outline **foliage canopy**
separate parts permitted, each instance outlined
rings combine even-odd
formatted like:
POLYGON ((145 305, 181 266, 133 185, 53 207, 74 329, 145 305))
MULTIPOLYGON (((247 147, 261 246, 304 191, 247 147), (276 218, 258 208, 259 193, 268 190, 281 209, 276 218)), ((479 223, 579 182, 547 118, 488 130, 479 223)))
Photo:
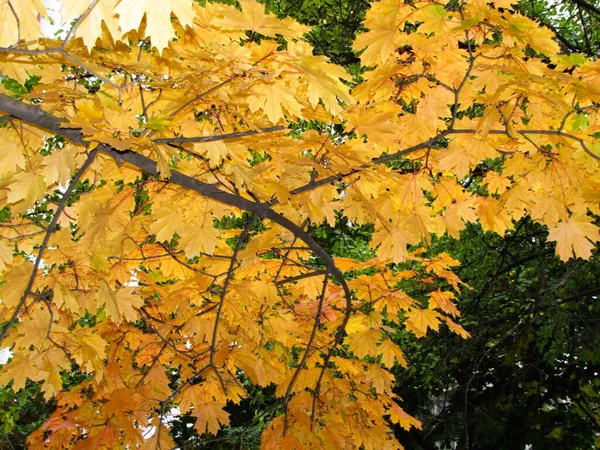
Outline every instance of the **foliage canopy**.
POLYGON ((27 380, 40 381, 45 398, 56 398, 57 410, 29 439, 38 448, 173 448, 167 417, 171 406, 195 418, 196 432, 216 434, 230 420, 223 408, 247 398, 247 383, 274 388, 282 410, 267 426, 262 441, 263 448, 399 448, 389 423, 408 429, 422 425, 404 411, 392 389, 394 365, 407 366, 402 350, 393 339, 393 323, 420 337, 443 326, 465 338, 454 296, 469 288, 453 271, 458 262, 447 254, 427 251, 432 234, 458 237, 468 223, 479 222, 484 230, 503 234, 526 215, 547 227, 560 259, 589 258, 600 233, 593 220, 600 212, 600 111, 600 64, 577 54, 563 55, 551 32, 517 12, 509 2, 402 2, 387 0, 373 3, 354 46, 367 70, 360 85, 342 68, 315 54, 305 36, 309 27, 267 13, 255 0, 239 0, 239 6, 176 0, 158 2, 126 0, 63 1, 63 19, 76 21, 61 39, 40 38, 38 16, 47 14, 39 0, 1 2, 0 66, 5 93, 0 94, 3 148, 0 169, 1 232, 0 249, 0 314, 8 319, 0 332, 0 344, 11 347, 15 356, 0 372, 0 382, 22 390, 27 380), (314 229, 323 223, 374 227, 370 251, 343 257, 320 244, 314 229), (86 375, 67 390, 61 375, 75 367, 86 375))

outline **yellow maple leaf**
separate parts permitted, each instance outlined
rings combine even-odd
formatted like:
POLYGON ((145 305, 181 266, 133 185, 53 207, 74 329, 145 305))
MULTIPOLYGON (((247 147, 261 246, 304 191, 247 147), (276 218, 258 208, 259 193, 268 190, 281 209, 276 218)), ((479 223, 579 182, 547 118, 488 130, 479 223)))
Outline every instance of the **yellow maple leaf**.
POLYGON ((151 234, 155 234, 157 242, 170 241, 175 233, 180 234, 185 228, 185 226, 180 215, 174 207, 167 205, 163 205, 157 209, 153 217, 157 219, 151 226, 149 230, 151 234))
POLYGON ((489 171, 484 178, 482 184, 487 184, 489 194, 501 194, 505 192, 511 185, 511 181, 504 176, 494 171, 489 171))
POLYGON ((296 68, 301 72, 306 75, 308 94, 308 100, 315 109, 321 99, 326 109, 334 115, 340 114, 342 110, 338 103, 338 99, 343 101, 349 105, 354 103, 354 99, 350 96, 348 87, 340 81, 341 79, 348 78, 346 71, 340 67, 332 64, 323 56, 314 56, 310 53, 310 49, 305 42, 292 42, 288 44, 288 51, 290 56, 288 59, 289 64, 296 68))
POLYGON ((105 350, 108 343, 90 328, 85 328, 77 327, 72 331, 73 347, 72 355, 75 361, 85 370, 91 373, 94 371, 95 379, 99 381, 103 378, 105 369, 104 360, 106 356, 105 350))
POLYGON ((439 290, 434 291, 429 294, 430 302, 429 308, 438 308, 442 311, 453 316, 460 316, 460 313, 456 306, 452 301, 455 297, 453 293, 449 291, 444 291, 437 289, 439 290))
MULTIPOLYGON (((85 45, 89 51, 96 45, 98 39, 102 37, 103 30, 102 24, 106 25, 113 38, 118 39, 120 36, 117 18, 115 14, 115 8, 120 0, 103 0, 96 3, 93 8, 89 11, 85 18, 81 18, 74 36, 82 38, 85 45)), ((79 0, 62 0, 61 14, 63 21, 68 23, 74 19, 81 16, 86 10, 90 3, 89 1, 83 2, 79 0)))
POLYGON ((400 347, 396 344, 390 339, 385 339, 378 347, 378 351, 381 356, 381 361, 385 366, 389 368, 393 367, 396 360, 402 367, 406 368, 408 364, 400 347))
POLYGON ((12 262, 14 257, 14 250, 13 246, 8 243, 4 240, 0 240, 0 274, 5 271, 7 263, 9 266, 12 262))
POLYGON ((505 232, 511 225, 511 220, 507 213, 501 206, 498 200, 492 197, 488 197, 486 198, 479 198, 477 201, 478 205, 477 212, 479 216, 480 222, 484 231, 493 231, 503 236, 505 232))
POLYGON ((299 117, 303 117, 302 106, 296 97, 294 92, 288 87, 279 83, 260 83, 251 88, 257 94, 248 98, 249 105, 252 112, 262 109, 269 119, 271 123, 276 124, 280 119, 284 118, 284 109, 293 116, 299 117))
POLYGON ((384 260, 390 259, 396 263, 404 261, 408 255, 407 249, 407 245, 411 239, 406 233, 406 230, 401 227, 394 227, 389 232, 386 230, 381 230, 375 233, 373 237, 372 244, 374 246, 380 244, 378 251, 378 255, 379 259, 384 260))
POLYGON ((187 226, 182 231, 182 235, 179 241, 179 245, 184 251, 187 258, 192 258, 203 252, 212 255, 219 242, 218 238, 220 234, 219 231, 211 226, 187 226))
POLYGON ((80 311, 80 306, 70 289, 64 286, 60 285, 55 285, 53 292, 53 298, 54 302, 58 308, 65 308, 70 311, 78 314, 80 311))
POLYGON ((376 344, 380 339, 382 334, 380 330, 367 330, 363 331, 357 332, 348 335, 345 339, 344 343, 348 344, 350 350, 362 359, 366 356, 371 356, 375 357, 379 352, 376 344))
POLYGON ((590 258, 596 242, 600 241, 600 229, 590 221, 589 217, 572 217, 567 220, 550 229, 547 240, 552 242, 556 242, 556 253, 562 261, 566 261, 572 257, 580 257, 586 259, 590 258))
POLYGON ((33 265, 28 262, 21 263, 23 264, 15 266, 3 274, 3 278, 6 282, 0 286, 0 297, 2 300, 2 305, 9 308, 12 308, 18 305, 30 280, 33 268, 33 265))
POLYGON ((84 157, 81 153, 81 149, 73 145, 66 145, 64 148, 55 150, 49 155, 44 158, 43 163, 45 166, 41 171, 46 183, 50 184, 57 183, 63 187, 71 179, 71 174, 84 157))
POLYGON ((386 370, 382 368, 377 364, 370 364, 365 374, 365 381, 371 384, 375 391, 380 394, 387 393, 391 393, 393 377, 391 373, 386 370))
POLYGON ((137 30, 141 23, 144 16, 146 17, 146 22, 145 35, 151 38, 153 46, 157 48, 160 54, 167 47, 169 42, 175 35, 174 29, 171 20, 171 13, 175 14, 182 26, 192 26, 195 13, 192 0, 121 0, 114 10, 119 16, 119 24, 123 33, 133 30, 137 30))
POLYGON ((133 322, 137 320, 139 314, 137 310, 144 305, 144 301, 140 296, 136 294, 133 288, 127 287, 123 287, 119 289, 112 295, 107 296, 106 310, 107 314, 113 321, 117 325, 121 323, 123 316, 128 322, 133 322))
MULTIPOLYGON (((364 50, 361 56, 362 65, 369 66, 380 63, 384 63, 392 56, 399 44, 402 36, 399 29, 401 23, 394 14, 382 15, 384 14, 375 17, 367 23, 369 31, 361 34, 356 38, 353 44, 353 48, 358 51, 364 50)), ((376 8, 376 3, 372 8, 376 8)))
POLYGON ((18 39, 25 41, 37 40, 41 36, 39 16, 47 16, 47 12, 41 0, 32 0, 7 1, 5 0, 0 3, 0 47, 7 47, 18 43, 18 39))
POLYGON ((390 414, 390 420, 395 423, 399 424, 403 429, 408 430, 413 427, 419 429, 423 428, 421 422, 408 414, 396 403, 393 401, 390 407, 387 412, 390 414))
POLYGON ((19 172, 13 176, 13 182, 9 186, 9 193, 6 200, 10 203, 15 203, 23 201, 23 208, 26 209, 32 208, 36 201, 41 200, 46 193, 46 183, 43 176, 32 171, 28 171, 24 172, 19 172))
POLYGON ((2 372, 0 372, 0 386, 6 386, 12 379, 13 381, 12 389, 16 392, 25 387, 26 379, 37 380, 47 377, 47 372, 41 370, 36 364, 33 356, 15 355, 11 361, 3 367, 2 372))
POLYGON ((225 10, 223 16, 214 18, 214 24, 224 29, 243 30, 247 30, 267 36, 272 36, 281 35, 288 39, 300 38, 306 32, 310 31, 310 27, 302 25, 295 21, 290 19, 279 19, 271 13, 265 14, 265 6, 254 0, 238 0, 242 10, 229 7, 225 10))
POLYGON ((406 313, 407 320, 404 323, 408 331, 413 332, 418 337, 423 337, 426 335, 429 328, 436 330, 439 328, 440 323, 439 319, 441 316, 438 312, 426 309, 412 308, 406 313))
POLYGON ((223 161, 230 153, 228 146, 222 141, 211 141, 213 142, 199 143, 194 143, 194 152, 207 157, 209 160, 210 167, 213 168, 219 166, 223 161))

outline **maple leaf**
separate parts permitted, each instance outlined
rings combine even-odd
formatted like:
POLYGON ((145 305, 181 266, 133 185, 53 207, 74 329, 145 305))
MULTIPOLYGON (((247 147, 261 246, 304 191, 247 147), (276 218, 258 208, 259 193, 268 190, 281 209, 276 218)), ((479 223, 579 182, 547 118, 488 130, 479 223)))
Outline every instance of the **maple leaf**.
POLYGON ((13 247, 3 240, 0 240, 0 273, 5 272, 6 266, 11 264, 14 258, 14 254, 13 247))
POLYGON ((0 46, 7 47, 18 42, 16 37, 20 37, 21 41, 36 40, 41 34, 40 29, 39 16, 47 17, 47 12, 41 0, 31 0, 33 1, 23 2, 19 1, 15 2, 2 1, 0 4, 0 31, 0 46))
POLYGON ((556 252, 563 261, 566 261, 572 257, 579 257, 587 259, 591 257, 591 253, 595 246, 593 242, 600 241, 600 229, 595 225, 586 217, 572 217, 562 222, 555 227, 549 230, 548 241, 552 241, 556 242, 556 252))
POLYGON ((216 18, 215 23, 224 29, 236 29, 247 30, 267 36, 272 36, 281 35, 288 39, 299 38, 306 32, 310 31, 310 27, 302 25, 291 19, 279 19, 271 14, 265 14, 265 6, 253 0, 238 0, 241 7, 241 11, 234 9, 228 9, 227 13, 222 17, 216 18))
POLYGON ((353 45, 354 49, 358 51, 362 50, 367 47, 361 55, 361 60, 364 65, 369 66, 379 62, 385 63, 392 53, 398 47, 401 36, 399 29, 403 24, 392 14, 382 14, 374 18, 368 22, 369 31, 358 36, 353 45))
POLYGON ((203 404, 195 405, 190 414, 197 419, 194 428, 201 434, 208 432, 215 436, 222 426, 226 426, 230 423, 229 414, 223 410, 223 404, 216 401, 212 401, 203 404))
POLYGON ((15 392, 24 388, 27 379, 37 380, 45 378, 48 374, 44 371, 40 370, 35 363, 34 358, 30 356, 26 357, 25 356, 15 355, 12 359, 2 370, 0 374, 0 385, 7 385, 12 380, 13 382, 12 387, 15 392))
POLYGON ((455 297, 453 293, 448 291, 437 290, 429 294, 430 300, 430 308, 438 308, 442 311, 453 316, 460 316, 460 313, 452 301, 455 297))
POLYGON ((8 280, 11 282, 0 285, 0 297, 4 306, 11 308, 18 305, 27 287, 31 277, 33 266, 27 262, 14 266, 3 274, 3 280, 8 280))
POLYGON ((394 423, 398 423, 404 430, 409 430, 413 427, 419 429, 423 428, 421 422, 408 414, 396 403, 392 402, 391 406, 388 411, 390 415, 390 420, 394 423))
POLYGON ((350 350, 356 354, 359 358, 363 358, 366 356, 376 356, 378 353, 377 343, 381 337, 381 332, 376 330, 368 330, 360 332, 352 333, 345 338, 345 341, 348 345, 350 350))
POLYGON ((213 254, 219 242, 219 231, 211 226, 203 226, 201 227, 186 227, 182 234, 179 244, 184 251, 187 257, 191 259, 202 251, 210 255, 213 254))
POLYGON ((213 168, 219 166, 222 162, 229 154, 229 150, 227 146, 224 142, 220 141, 211 142, 198 144, 194 144, 194 151, 198 154, 207 156, 209 160, 210 167, 213 168))
POLYGON ((408 365, 403 353, 399 346, 394 343, 391 339, 385 339, 378 347, 378 351, 381 355, 381 361, 386 367, 390 368, 394 366, 396 360, 402 367, 406 368, 408 365))
POLYGON ((404 323, 407 329, 412 332, 418 337, 426 336, 428 329, 438 330, 440 323, 439 318, 441 317, 439 313, 430 310, 415 308, 411 308, 406 314, 407 319, 404 323))
POLYGON ((405 230, 400 227, 393 227, 390 232, 384 231, 380 231, 373 236, 373 245, 380 243, 380 246, 378 252, 379 257, 383 260, 390 258, 393 262, 401 262, 405 260, 408 254, 407 247, 410 237, 406 234, 405 230))
POLYGON ((23 207, 27 209, 31 208, 34 204, 44 196, 46 192, 46 184, 43 176, 34 172, 25 171, 27 172, 19 172, 13 176, 14 182, 9 187, 9 193, 6 200, 10 203, 15 203, 20 201, 24 202, 23 207))
MULTIPOLYGON (((95 46, 98 39, 102 37, 102 24, 104 24, 115 38, 119 36, 118 22, 115 13, 115 8, 120 0, 104 0, 98 2, 88 13, 84 20, 78 25, 76 32, 76 36, 81 37, 88 50, 95 46)), ((91 2, 83 2, 76 0, 65 0, 61 2, 61 14, 63 21, 68 23, 82 15, 91 2)))
POLYGON ((136 309, 140 308, 144 303, 142 299, 138 296, 129 288, 122 288, 115 292, 105 281, 102 281, 98 290, 97 305, 100 309, 103 305, 107 314, 112 320, 117 325, 121 323, 123 317, 129 321, 135 321, 138 317, 138 313, 136 309))
POLYGON ((74 313, 80 313, 80 306, 72 292, 67 287, 60 285, 55 285, 53 292, 53 299, 56 305, 60 308, 65 308, 74 313))
POLYGON ((45 166, 41 172, 45 182, 49 184, 57 183, 63 186, 70 180, 71 176, 75 169, 82 161, 83 155, 81 155, 80 149, 75 146, 67 145, 62 149, 53 151, 49 156, 45 157, 43 162, 45 166))
POLYGON ((183 26, 192 26, 195 13, 192 0, 144 0, 140 2, 139 0, 121 0, 114 10, 119 16, 119 23, 121 30, 125 33, 131 30, 137 30, 145 15, 146 21, 145 35, 151 37, 153 46, 157 48, 160 54, 168 46, 169 42, 175 35, 170 16, 172 12, 183 26))
POLYGON ((156 220, 149 229, 150 233, 155 234, 157 242, 170 241, 175 233, 179 234, 184 230, 185 226, 180 215, 174 207, 166 205, 158 209, 157 210, 154 216, 156 220))
POLYGON ((104 368, 103 360, 105 357, 105 351, 107 342, 103 339, 90 328, 80 329, 82 328, 76 328, 73 333, 75 345, 73 349, 73 357, 77 363, 81 365, 89 372, 94 372, 95 378, 101 380, 104 374, 103 368, 104 368))

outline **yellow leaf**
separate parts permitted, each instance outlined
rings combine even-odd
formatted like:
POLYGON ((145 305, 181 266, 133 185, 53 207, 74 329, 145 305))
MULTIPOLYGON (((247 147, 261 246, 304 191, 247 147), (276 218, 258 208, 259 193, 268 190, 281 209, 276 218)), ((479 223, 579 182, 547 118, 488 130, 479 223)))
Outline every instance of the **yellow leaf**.
POLYGON ((146 24, 145 35, 150 37, 153 46, 157 48, 160 55, 167 46, 169 42, 175 35, 173 26, 171 22, 171 12, 175 15, 183 26, 192 26, 195 13, 192 0, 121 0, 114 10, 119 16, 119 24, 123 33, 133 30, 137 30, 141 23, 144 16, 146 17, 146 24))
POLYGON ((6 264, 10 265, 13 260, 14 249, 12 245, 8 243, 4 240, 0 240, 0 275, 6 268, 6 264))
POLYGON ((44 167, 41 172, 44 178, 46 183, 50 184, 57 183, 62 186, 65 186, 70 179, 72 174, 77 166, 78 162, 78 156, 80 156, 80 149, 72 145, 66 145, 65 148, 53 150, 51 154, 45 157, 43 161, 44 167))
POLYGON ((503 236, 505 232, 512 224, 510 218, 504 209, 502 208, 497 199, 490 197, 485 198, 479 198, 477 202, 478 206, 477 212, 479 216, 480 222, 484 231, 493 231, 503 236))
POLYGON ((408 414, 396 403, 392 402, 391 406, 387 412, 390 414, 390 420, 394 423, 399 424, 404 430, 409 430, 413 427, 418 429, 422 429, 422 425, 420 421, 414 418, 408 414))
POLYGON ((387 393, 391 393, 393 377, 391 373, 383 369, 377 364, 371 364, 365 374, 365 380, 372 385, 376 392, 380 394, 387 393))
POLYGON ((394 227, 389 232, 385 230, 380 230, 373 235, 372 245, 381 244, 378 249, 378 256, 380 260, 384 260, 391 259, 391 261, 396 263, 404 261, 408 255, 407 249, 407 245, 410 239, 403 228, 399 227, 394 227))
POLYGON ((0 286, 0 297, 2 300, 2 305, 8 308, 16 307, 20 301, 30 280, 33 268, 32 264, 26 262, 15 267, 3 274, 3 278, 6 282, 0 286))
POLYGON ((107 342, 90 328, 86 328, 76 327, 72 332, 74 340, 71 353, 76 362, 85 370, 89 372, 94 372, 96 381, 103 378, 105 369, 104 360, 106 356, 105 350, 107 342))
POLYGON ((175 233, 181 234, 185 228, 185 226, 180 216, 175 208, 171 206, 165 205, 156 210, 153 216, 156 220, 151 226, 149 232, 156 235, 157 242, 170 241, 175 233))
POLYGON ((216 401, 212 401, 210 402, 194 406, 193 410, 191 411, 191 415, 197 419, 194 427, 200 435, 206 432, 216 435, 222 426, 226 426, 230 424, 229 414, 223 410, 224 404, 216 401))
POLYGON ((381 361, 386 367, 391 368, 393 367, 396 360, 402 367, 406 368, 408 365, 403 353, 399 346, 394 343, 391 339, 385 339, 378 347, 378 351, 381 355, 381 361))
POLYGON ((229 8, 224 11, 223 17, 214 18, 214 24, 225 29, 232 29, 247 30, 267 36, 272 36, 281 35, 288 39, 299 38, 305 33, 310 31, 310 27, 302 25, 291 19, 279 19, 271 13, 265 14, 265 6, 253 0, 238 0, 242 8, 241 11, 233 8, 229 8))
POLYGON ((224 159, 229 155, 229 150, 226 144, 222 141, 212 141, 214 142, 198 143, 194 143, 194 152, 207 157, 209 160, 210 167, 212 168, 216 167, 221 164, 224 159))
POLYGON ((361 56, 361 61, 364 66, 371 66, 380 63, 385 63, 391 57, 398 46, 401 38, 401 34, 399 30, 397 18, 392 14, 382 15, 368 22, 369 31, 359 35, 354 41, 353 48, 358 51, 364 50, 361 56))
POLYGON ((444 316, 442 318, 452 332, 459 335, 460 336, 465 339, 469 337, 471 337, 470 336, 469 332, 465 330, 462 326, 458 324, 449 318, 444 316))
POLYGON ((455 297, 453 293, 449 291, 436 290, 429 294, 430 302, 429 308, 438 308, 442 311, 453 316, 460 316, 460 313, 456 306, 452 301, 455 297))
POLYGON ((271 123, 276 124, 280 119, 284 118, 284 109, 288 111, 292 116, 303 117, 302 106, 291 89, 286 86, 279 83, 259 83, 253 87, 253 91, 257 94, 248 98, 251 112, 255 112, 261 108, 269 119, 271 123))
POLYGON ((133 288, 123 287, 116 292, 117 308, 121 315, 129 322, 135 322, 139 317, 138 309, 144 305, 144 300, 137 294, 133 288))
POLYGON ((596 242, 600 241, 600 229, 595 225, 590 222, 589 218, 585 217, 572 217, 567 220, 560 223, 555 227, 550 229, 547 240, 556 242, 556 253, 562 261, 566 261, 572 257, 580 257, 586 260, 590 258, 596 242))
POLYGON ((21 355, 15 355, 11 361, 3 367, 0 373, 0 386, 6 386, 12 379, 13 381, 12 389, 16 392, 25 387, 26 379, 38 380, 47 377, 47 372, 40 370, 33 361, 33 357, 25 357, 21 355))
POLYGON ((349 346, 349 350, 356 354, 357 357, 362 359, 366 356, 371 356, 375 357, 379 352, 376 344, 381 337, 381 331, 377 330, 365 330, 367 331, 358 332, 347 335, 344 341, 349 346))
POLYGON ((131 288, 124 287, 115 292, 105 281, 102 281, 98 289, 97 308, 104 306, 108 317, 117 325, 122 322, 122 317, 129 321, 135 321, 138 317, 137 310, 145 303, 139 296, 134 294, 131 288))
POLYGON ((482 183, 488 185, 488 194, 501 194, 505 192, 511 185, 511 181, 504 176, 498 173, 493 171, 489 171, 486 175, 482 183))
POLYGON ((23 41, 37 40, 41 34, 39 20, 39 16, 47 16, 46 10, 41 0, 23 0, 7 2, 7 0, 0 2, 0 47, 7 47, 18 43, 18 37, 23 41))
POLYGON ((184 250, 186 257, 190 259, 196 256, 202 252, 212 255, 219 242, 218 238, 220 234, 219 231, 211 226, 186 226, 179 241, 179 246, 184 250))
POLYGON ((9 187, 9 193, 6 200, 10 203, 15 203, 23 201, 23 207, 26 209, 33 207, 36 201, 40 200, 46 195, 46 183, 43 176, 35 173, 36 172, 19 172, 13 176, 14 181, 9 187))
POLYGON ((80 311, 80 306, 76 299, 73 295, 70 289, 64 286, 60 285, 55 285, 54 290, 54 302, 60 309, 65 308, 70 311, 78 314, 80 311))
POLYGON ((441 315, 435 311, 417 308, 415 309, 411 308, 406 314, 407 319, 404 323, 408 331, 413 332, 418 337, 424 337, 427 333, 428 329, 438 330, 440 323, 439 319, 441 315))
MULTIPOLYGON (((96 44, 97 39, 102 37, 102 24, 104 23, 114 38, 120 38, 117 18, 115 14, 115 8, 120 0, 103 0, 98 2, 81 22, 76 31, 75 36, 83 38, 82 39, 89 52, 96 44)), ((63 21, 68 23, 75 18, 81 16, 87 8, 91 2, 89 1, 83 2, 80 0, 61 0, 62 5, 61 12, 63 21)))

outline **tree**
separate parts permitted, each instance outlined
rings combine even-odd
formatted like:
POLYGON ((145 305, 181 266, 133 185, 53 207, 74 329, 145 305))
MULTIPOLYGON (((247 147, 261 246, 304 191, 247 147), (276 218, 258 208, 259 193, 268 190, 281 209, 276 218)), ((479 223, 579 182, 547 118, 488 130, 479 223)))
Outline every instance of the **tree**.
POLYGON ((36 447, 172 448, 167 419, 173 406, 195 418, 196 432, 216 434, 230 420, 223 408, 246 397, 248 384, 274 387, 277 401, 262 440, 264 448, 398 448, 388 423, 408 429, 421 425, 403 410, 392 390, 391 366, 407 364, 401 350, 390 337, 395 323, 419 337, 443 325, 464 338, 468 334, 456 321, 455 294, 468 289, 451 269, 458 262, 446 254, 427 254, 431 234, 457 236, 467 223, 479 221, 484 230, 502 234, 526 214, 547 227, 560 259, 589 258, 600 233, 593 221, 598 212, 598 64, 578 55, 562 55, 550 32, 515 12, 509 3, 374 3, 354 45, 366 67, 365 82, 349 91, 346 71, 313 54, 303 36, 308 27, 264 13, 262 5, 246 0, 235 6, 170 2, 160 11, 153 2, 116 1, 64 2, 64 19, 79 17, 61 40, 39 39, 37 16, 46 14, 40 1, 1 3, 3 21, 0 56, 6 94, 0 94, 5 146, 2 168, 2 317, 8 317, 0 341, 13 349, 14 357, 2 370, 0 381, 18 391, 29 380, 38 381, 46 398, 56 397, 57 410, 29 440, 36 447), (314 231, 325 220, 329 225, 374 226, 371 251, 343 258, 325 250, 314 231), (66 391, 61 376, 74 365, 86 377, 66 391))
POLYGON ((599 426, 598 405, 600 386, 596 375, 599 369, 598 338, 598 252, 588 261, 571 259, 566 265, 553 256, 552 246, 545 242, 546 230, 524 217, 504 239, 491 233, 483 233, 479 226, 471 224, 462 233, 462 239, 441 238, 432 243, 433 251, 446 251, 463 263, 458 272, 459 276, 475 289, 463 293, 459 303, 463 325, 472 332, 469 340, 455 339, 444 330, 426 340, 415 340, 405 333, 399 333, 395 340, 405 351, 410 363, 409 370, 396 372, 397 393, 403 398, 406 410, 423 420, 423 428, 402 436, 407 449, 431 449, 444 442, 447 448, 506 449, 524 448, 541 449, 589 449, 598 447, 599 426))

